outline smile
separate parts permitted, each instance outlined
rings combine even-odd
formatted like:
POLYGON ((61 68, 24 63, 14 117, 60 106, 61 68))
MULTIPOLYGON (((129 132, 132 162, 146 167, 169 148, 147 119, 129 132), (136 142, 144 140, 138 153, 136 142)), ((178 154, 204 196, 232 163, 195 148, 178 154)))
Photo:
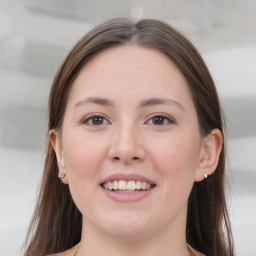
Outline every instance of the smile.
POLYGON ((139 201, 151 195, 157 186, 155 182, 148 178, 144 176, 134 173, 127 174, 123 173, 114 173, 101 181, 99 185, 106 196, 112 200, 119 202, 125 203, 139 201))
POLYGON ((141 191, 146 191, 150 189, 156 185, 143 181, 137 181, 131 180, 127 181, 123 180, 115 180, 113 181, 109 181, 102 184, 102 187, 108 190, 113 190, 114 192, 121 193, 137 193, 141 191))

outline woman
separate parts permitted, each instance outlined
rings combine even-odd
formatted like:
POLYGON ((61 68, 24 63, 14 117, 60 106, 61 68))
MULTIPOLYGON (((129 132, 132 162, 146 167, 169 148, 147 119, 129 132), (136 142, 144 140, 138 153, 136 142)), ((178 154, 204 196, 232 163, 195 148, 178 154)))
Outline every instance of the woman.
POLYGON ((195 255, 219 256, 234 255, 231 231, 224 194, 224 176, 225 152, 222 119, 220 106, 214 83, 208 70, 199 54, 189 41, 169 25, 157 20, 144 20, 134 23, 126 19, 115 19, 98 26, 82 38, 69 54, 60 68, 53 83, 49 101, 49 142, 43 178, 38 202, 27 238, 26 256, 43 256, 52 254, 76 256, 97 255, 175 255, 183 256, 195 255))

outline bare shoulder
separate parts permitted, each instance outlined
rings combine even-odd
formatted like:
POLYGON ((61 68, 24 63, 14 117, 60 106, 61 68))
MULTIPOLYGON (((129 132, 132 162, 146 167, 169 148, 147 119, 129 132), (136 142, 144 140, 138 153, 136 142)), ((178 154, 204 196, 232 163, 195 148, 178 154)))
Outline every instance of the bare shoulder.
POLYGON ((72 254, 71 250, 67 250, 67 251, 55 254, 47 255, 48 256, 73 256, 75 252, 72 254))
POLYGON ((71 254, 71 250, 67 250, 67 251, 55 254, 47 255, 48 256, 74 256, 71 254))
POLYGON ((197 251, 189 245, 188 245, 190 249, 194 256, 205 256, 205 255, 197 251))
POLYGON ((77 249, 79 245, 79 244, 70 249, 60 253, 48 255, 49 256, 74 256, 76 251, 77 251, 77 249))

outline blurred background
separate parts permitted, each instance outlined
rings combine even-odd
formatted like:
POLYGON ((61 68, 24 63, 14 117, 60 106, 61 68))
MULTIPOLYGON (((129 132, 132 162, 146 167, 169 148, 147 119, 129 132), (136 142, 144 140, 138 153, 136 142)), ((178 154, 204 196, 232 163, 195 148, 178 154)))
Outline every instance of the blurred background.
POLYGON ((237 256, 256 256, 256 88, 256 0, 125 0, 90 0, 0 0, 0 200, 1 204, 0 219, 0 247, 1 255, 21 255, 19 250, 24 240, 28 224, 33 210, 44 161, 47 114, 47 100, 54 75, 66 54, 76 41, 90 29, 101 22, 114 17, 131 17, 135 19, 148 18, 160 18, 171 24, 187 36, 199 50, 207 63, 216 83, 227 119, 228 156, 227 165, 227 175, 230 182, 229 200, 229 209, 232 220, 237 256))

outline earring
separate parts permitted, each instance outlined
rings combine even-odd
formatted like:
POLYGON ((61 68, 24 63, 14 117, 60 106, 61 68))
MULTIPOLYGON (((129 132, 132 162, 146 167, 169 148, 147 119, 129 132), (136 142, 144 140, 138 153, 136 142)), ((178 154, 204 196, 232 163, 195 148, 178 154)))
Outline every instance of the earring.
POLYGON ((205 173, 204 176, 205 180, 208 176, 208 174, 205 173))
POLYGON ((66 172, 62 173, 61 173, 59 177, 61 179, 62 179, 66 176, 66 172))

